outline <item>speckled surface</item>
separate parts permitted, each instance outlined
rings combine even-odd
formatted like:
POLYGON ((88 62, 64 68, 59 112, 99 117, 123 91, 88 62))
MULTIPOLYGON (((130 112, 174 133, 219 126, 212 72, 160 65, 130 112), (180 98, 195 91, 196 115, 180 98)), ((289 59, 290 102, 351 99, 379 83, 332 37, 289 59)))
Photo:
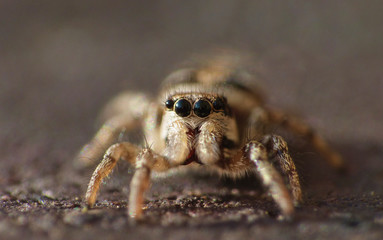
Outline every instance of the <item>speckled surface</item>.
POLYGON ((382 108, 383 96, 383 40, 381 3, 352 1, 273 3, 266 1, 226 1, 194 1, 187 4, 164 1, 148 4, 120 1, 111 4, 106 2, 44 1, 4 1, 0 9, 0 239, 275 239, 383 239, 383 112, 382 108), (154 94, 163 78, 190 56, 217 47, 227 47, 241 50, 255 57, 249 64, 258 75, 270 104, 297 112, 324 135, 344 157, 348 164, 349 172, 343 175, 332 171, 316 153, 299 138, 289 136, 288 141, 302 177, 305 201, 296 211, 296 217, 290 221, 280 219, 278 210, 253 177, 234 182, 214 176, 197 174, 180 174, 155 181, 147 195, 145 220, 136 224, 125 217, 131 172, 126 164, 121 164, 103 186, 94 210, 82 212, 82 200, 92 169, 77 171, 72 165, 75 154, 96 130, 97 115, 102 105, 111 97, 123 89, 138 89, 154 94))

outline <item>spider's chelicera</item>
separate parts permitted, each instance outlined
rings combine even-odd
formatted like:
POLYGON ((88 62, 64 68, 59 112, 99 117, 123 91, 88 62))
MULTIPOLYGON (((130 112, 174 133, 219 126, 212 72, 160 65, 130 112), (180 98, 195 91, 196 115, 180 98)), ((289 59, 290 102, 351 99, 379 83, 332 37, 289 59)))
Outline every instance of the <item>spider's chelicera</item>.
POLYGON ((84 147, 77 158, 82 165, 91 165, 103 155, 102 149, 109 147, 93 174, 89 183, 85 198, 88 207, 92 207, 95 203, 98 190, 103 179, 108 176, 120 159, 126 160, 136 168, 130 187, 128 212, 131 217, 141 217, 145 191, 149 187, 151 172, 165 172, 171 169, 194 165, 236 178, 251 172, 257 176, 278 206, 283 216, 291 216, 294 211, 294 204, 298 204, 302 199, 302 192, 297 170, 288 150, 287 144, 283 138, 268 131, 275 125, 279 125, 306 138, 324 157, 330 165, 336 168, 343 168, 343 161, 339 154, 331 149, 327 143, 306 124, 298 118, 282 112, 265 107, 258 90, 251 82, 256 80, 234 66, 219 59, 199 67, 179 70, 168 77, 157 99, 152 99, 145 94, 134 92, 125 92, 118 96, 105 107, 106 122, 89 144, 84 147), (144 148, 129 142, 122 142, 111 145, 122 130, 132 130, 138 126, 142 127, 147 143, 144 148))

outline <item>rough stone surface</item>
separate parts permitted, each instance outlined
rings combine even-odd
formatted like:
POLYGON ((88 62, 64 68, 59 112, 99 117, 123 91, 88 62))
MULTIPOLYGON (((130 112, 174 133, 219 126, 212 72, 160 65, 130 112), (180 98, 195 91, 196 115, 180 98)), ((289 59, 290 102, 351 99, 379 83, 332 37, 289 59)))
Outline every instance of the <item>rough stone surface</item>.
POLYGON ((383 112, 382 108, 383 96, 383 40, 381 2, 331 1, 316 3, 301 1, 273 3, 266 1, 191 1, 187 3, 164 1, 148 3, 117 1, 113 3, 98 1, 4 1, 0 11, 0 239, 266 239, 383 239, 383 112), (241 50, 255 57, 251 63, 271 104, 299 112, 308 122, 322 133, 345 158, 349 170, 347 174, 339 174, 330 169, 311 147, 297 137, 288 136, 291 152, 298 165, 304 188, 305 202, 297 209, 295 218, 289 221, 282 219, 275 205, 263 191, 253 176, 235 182, 209 175, 184 173, 156 180, 147 195, 145 218, 142 222, 133 222, 126 217, 127 199, 132 172, 125 163, 120 165, 102 187, 95 209, 84 212, 82 198, 93 169, 74 170, 73 158, 82 145, 90 138, 96 129, 97 115, 102 106, 111 96, 124 89, 143 90, 154 94, 163 78, 192 54, 204 52, 215 47, 228 47, 241 50))

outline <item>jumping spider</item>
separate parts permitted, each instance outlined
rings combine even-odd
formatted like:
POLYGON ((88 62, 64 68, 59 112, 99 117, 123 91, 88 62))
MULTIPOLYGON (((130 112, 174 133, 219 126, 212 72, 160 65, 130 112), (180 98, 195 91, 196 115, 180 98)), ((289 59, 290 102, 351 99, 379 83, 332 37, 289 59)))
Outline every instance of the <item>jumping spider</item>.
POLYGON ((320 152, 330 165, 336 168, 342 168, 343 162, 339 154, 332 150, 324 140, 300 119, 266 107, 258 91, 252 84, 252 76, 246 72, 213 61, 213 64, 208 64, 194 68, 185 68, 172 73, 166 80, 157 100, 152 100, 143 93, 125 92, 111 101, 104 111, 107 121, 94 137, 92 141, 84 147, 78 158, 82 165, 92 164, 92 160, 99 158, 102 154, 100 145, 105 147, 110 146, 91 177, 85 197, 86 205, 90 208, 94 206, 98 190, 103 179, 108 176, 120 159, 126 160, 136 168, 130 187, 128 214, 134 218, 142 218, 142 208, 145 192, 149 186, 151 171, 164 172, 182 165, 197 165, 215 170, 219 173, 235 178, 240 177, 249 172, 255 173, 278 206, 284 216, 289 217, 294 213, 294 206, 302 201, 302 193, 298 174, 294 163, 288 152, 287 144, 281 136, 270 134, 264 131, 270 124, 279 125, 299 135, 303 136, 320 152), (142 148, 129 142, 122 142, 111 145, 120 132, 136 128, 141 125, 148 144, 142 148), (272 160, 279 165, 283 175, 273 167, 272 160), (289 180, 287 186, 282 176, 289 180))

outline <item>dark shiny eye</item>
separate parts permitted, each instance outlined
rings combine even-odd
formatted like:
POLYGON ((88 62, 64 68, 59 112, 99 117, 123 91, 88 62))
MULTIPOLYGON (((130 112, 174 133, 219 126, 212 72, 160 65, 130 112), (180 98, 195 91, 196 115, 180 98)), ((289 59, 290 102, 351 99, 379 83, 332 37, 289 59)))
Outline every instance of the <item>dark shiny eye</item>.
POLYGON ((224 103, 222 99, 220 98, 218 98, 214 100, 213 105, 214 109, 217 110, 223 110, 224 108, 224 103))
POLYGON ((174 102, 172 99, 170 99, 166 101, 165 104, 166 108, 171 110, 173 108, 174 102))
POLYGON ((205 100, 197 100, 199 101, 195 102, 193 111, 197 116, 202 118, 206 117, 210 114, 211 110, 211 106, 209 102, 205 100))
POLYGON ((180 100, 176 101, 174 109, 177 115, 184 117, 189 116, 191 112, 191 107, 192 109, 190 102, 185 99, 178 99, 180 100))

